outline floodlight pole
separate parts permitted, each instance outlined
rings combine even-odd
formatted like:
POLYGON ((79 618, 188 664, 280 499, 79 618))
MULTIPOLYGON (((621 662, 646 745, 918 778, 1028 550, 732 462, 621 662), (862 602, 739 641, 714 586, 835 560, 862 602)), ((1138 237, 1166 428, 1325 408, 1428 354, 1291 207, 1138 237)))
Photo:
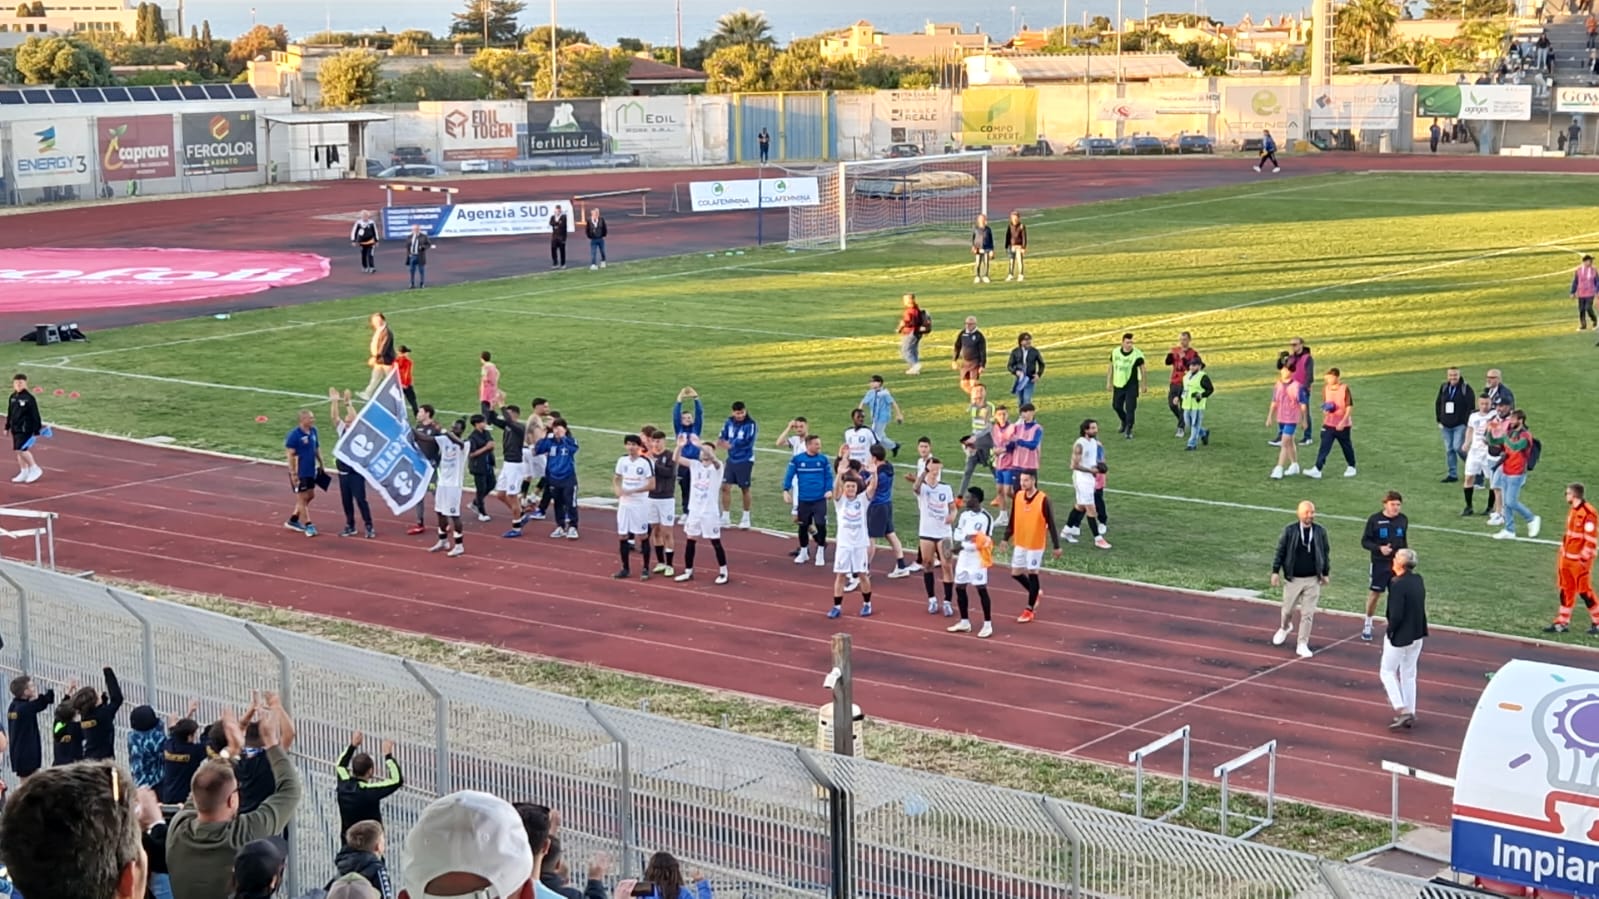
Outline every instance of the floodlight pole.
POLYGON ((550 0, 550 41, 551 63, 551 100, 559 97, 558 79, 559 67, 557 29, 557 0, 550 0))

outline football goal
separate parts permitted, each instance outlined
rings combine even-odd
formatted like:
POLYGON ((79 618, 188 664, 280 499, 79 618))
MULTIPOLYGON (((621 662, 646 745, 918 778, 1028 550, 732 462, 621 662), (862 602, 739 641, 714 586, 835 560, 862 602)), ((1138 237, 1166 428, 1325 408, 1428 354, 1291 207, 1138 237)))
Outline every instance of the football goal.
POLYGON ((988 155, 979 151, 954 154, 845 162, 797 174, 817 177, 820 202, 815 206, 789 208, 788 247, 796 249, 846 249, 851 239, 930 228, 971 225, 977 215, 986 213, 989 188, 988 155))

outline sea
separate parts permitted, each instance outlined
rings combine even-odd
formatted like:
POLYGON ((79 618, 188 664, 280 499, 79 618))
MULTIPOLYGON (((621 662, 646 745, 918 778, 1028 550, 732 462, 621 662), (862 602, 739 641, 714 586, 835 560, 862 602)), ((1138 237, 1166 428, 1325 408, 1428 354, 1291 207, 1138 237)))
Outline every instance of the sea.
MULTIPOLYGON (((1114 19, 1118 9, 1115 0, 1075 0, 1009 3, 992 0, 892 0, 883 6, 864 7, 856 0, 787 0, 782 4, 746 7, 765 16, 780 43, 847 26, 865 17, 880 31, 894 33, 920 31, 929 21, 959 23, 964 31, 986 32, 1003 41, 1020 28, 1058 27, 1064 19, 1078 24, 1096 15, 1114 19)), ((313 0, 185 0, 185 27, 208 19, 217 37, 240 35, 256 23, 284 26, 296 39, 329 29, 340 32, 423 29, 439 34, 449 31, 452 13, 464 9, 464 3, 451 0, 396 0, 356 3, 313 0)), ((597 43, 612 44, 620 37, 633 37, 658 46, 673 46, 679 1, 684 45, 691 45, 714 31, 718 17, 738 7, 729 0, 529 0, 519 20, 525 28, 548 23, 553 18, 560 27, 581 30, 597 43)), ((1247 11, 1249 0, 1217 0, 1181 2, 1166 0, 1147 7, 1149 13, 1201 11, 1230 23, 1247 11)), ((1122 14, 1130 19, 1143 16, 1146 9, 1143 0, 1123 0, 1122 14)), ((1279 10, 1253 10, 1256 19, 1279 10)))

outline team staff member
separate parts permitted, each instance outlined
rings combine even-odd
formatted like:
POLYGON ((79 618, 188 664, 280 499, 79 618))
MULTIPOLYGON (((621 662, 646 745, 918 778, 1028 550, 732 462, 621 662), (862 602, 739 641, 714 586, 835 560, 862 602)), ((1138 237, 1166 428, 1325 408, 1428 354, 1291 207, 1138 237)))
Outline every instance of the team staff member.
POLYGON ((1183 393, 1183 382, 1187 375, 1190 361, 1201 358, 1191 346, 1191 336, 1189 331, 1180 332, 1178 344, 1172 347, 1166 356, 1164 362, 1171 369, 1168 391, 1168 405, 1177 420, 1176 437, 1183 437, 1185 433, 1185 418, 1181 404, 1183 393))
POLYGON ((1299 611, 1297 656, 1309 659, 1313 654, 1308 643, 1321 590, 1330 578, 1330 550, 1325 528, 1315 522, 1316 509, 1313 503, 1304 500, 1297 507, 1297 521, 1284 529, 1275 552, 1270 579, 1272 588, 1283 586, 1283 599, 1280 614, 1280 625, 1272 639, 1273 645, 1283 645, 1290 633, 1294 612, 1299 611))
POLYGON ((1024 282, 1025 256, 1028 241, 1027 227, 1021 220, 1019 211, 1013 211, 1010 215, 1005 237, 1005 247, 1009 259, 1007 281, 1024 282))
POLYGON ((986 336, 977 328, 977 319, 973 316, 967 316, 964 327, 955 340, 952 367, 960 373, 962 391, 970 396, 973 387, 981 381, 981 375, 986 366, 986 336))
POLYGON ((833 473, 829 460, 820 453, 821 438, 812 434, 806 437, 805 452, 794 456, 788 464, 783 481, 783 495, 785 503, 794 503, 800 551, 795 557, 795 564, 802 564, 809 560, 809 545, 811 533, 814 529, 817 545, 815 563, 817 567, 825 567, 825 552, 827 536, 827 501, 832 497, 833 473))
POLYGON ((1387 625, 1381 662, 1380 677, 1395 715, 1389 729, 1411 728, 1416 718, 1417 696, 1417 664, 1424 640, 1428 635, 1424 580, 1415 571, 1417 559, 1413 549, 1397 549, 1390 561, 1392 577, 1387 606, 1387 625))
POLYGON ((36 398, 29 389, 27 375, 20 373, 13 375, 13 392, 8 401, 7 428, 12 435, 13 445, 20 471, 12 482, 34 482, 42 476, 42 471, 34 459, 32 449, 43 429, 42 420, 36 398))
POLYGON ((300 410, 298 427, 289 432, 284 443, 286 457, 289 467, 291 489, 297 498, 294 510, 284 527, 311 537, 317 536, 317 531, 310 519, 309 508, 321 479, 326 478, 320 452, 319 436, 314 424, 314 414, 308 410, 300 410))
POLYGON ((369 318, 369 325, 373 332, 369 342, 369 357, 367 363, 371 371, 368 386, 357 394, 363 400, 369 399, 396 361, 395 340, 384 314, 380 312, 374 312, 369 318))
POLYGON ((411 288, 425 287, 425 271, 427 263, 427 253, 434 248, 429 236, 422 231, 420 225, 413 225, 412 232, 407 241, 407 261, 411 288))
POLYGON ((1302 407, 1300 421, 1304 427, 1301 445, 1310 445, 1314 439, 1309 409, 1310 388, 1314 380, 1314 358, 1311 350, 1299 336, 1291 340, 1289 349, 1279 354, 1277 361, 1277 368, 1288 370, 1294 383, 1298 386, 1299 401, 1302 407))
POLYGON ((730 525, 731 489, 735 485, 740 488, 742 499, 742 514, 738 527, 748 529, 751 525, 751 491, 758 426, 743 402, 734 402, 718 439, 719 447, 725 451, 724 477, 721 489, 722 526, 730 525))
POLYGON ((642 432, 647 443, 654 471, 652 484, 648 495, 650 531, 650 541, 654 548, 656 563, 653 572, 668 577, 674 576, 674 525, 676 519, 674 493, 677 472, 676 453, 666 448, 665 433, 649 425, 642 432))
POLYGON ((1014 498, 1003 541, 1012 544, 1011 575, 1027 592, 1027 607, 1018 618, 1019 623, 1033 622, 1041 590, 1039 573, 1042 569, 1046 538, 1051 545, 1055 559, 1061 558, 1061 548, 1049 496, 1037 489, 1036 473, 1024 472, 1019 477, 1020 489, 1014 498))
POLYGON ((359 246, 362 270, 365 274, 375 272, 375 248, 378 242, 378 228, 371 211, 362 211, 358 220, 351 229, 351 244, 359 246))
POLYGON ((1560 599, 1560 609, 1553 624, 1545 628, 1546 633, 1567 633, 1575 602, 1580 598, 1589 612, 1591 623, 1588 634, 1599 635, 1599 605, 1595 599, 1592 581, 1592 570, 1599 538, 1599 511, 1585 499, 1585 486, 1580 483, 1572 483, 1566 488, 1565 497, 1570 509, 1561 545, 1557 576, 1560 599))
POLYGON ((1147 392, 1147 380, 1144 368, 1146 360, 1143 352, 1134 346, 1134 335, 1126 332, 1122 337, 1120 346, 1112 351, 1107 372, 1107 390, 1112 391, 1112 406, 1120 422, 1118 432, 1128 439, 1132 439, 1139 393, 1147 392))
POLYGON ((1403 500, 1401 494, 1396 491, 1388 491, 1384 497, 1381 510, 1368 517, 1360 544, 1371 554, 1371 577, 1361 638, 1369 643, 1373 637, 1373 618, 1378 600, 1389 588, 1391 580, 1396 572, 1392 559, 1397 551, 1408 547, 1408 518, 1401 512, 1403 500))
POLYGON ((552 268, 566 269, 566 246, 570 227, 567 214, 561 205, 556 205, 549 221, 551 233, 551 254, 552 268))
POLYGON ((581 449, 578 443, 570 434, 567 422, 557 416, 550 423, 549 432, 537 440, 533 452, 546 458, 546 476, 553 498, 557 528, 549 535, 553 539, 579 540, 579 511, 576 501, 577 478, 574 455, 581 449))
POLYGON ((1445 449, 1447 473, 1441 483, 1451 483, 1458 481, 1458 462, 1466 458, 1465 441, 1469 419, 1476 406, 1475 392, 1462 378, 1459 368, 1451 368, 1446 371, 1446 381, 1441 386, 1435 402, 1435 419, 1439 425, 1445 449))
POLYGON ((986 215, 979 214, 972 231, 972 249, 974 256, 974 283, 990 283, 990 267, 995 248, 993 234, 986 215))

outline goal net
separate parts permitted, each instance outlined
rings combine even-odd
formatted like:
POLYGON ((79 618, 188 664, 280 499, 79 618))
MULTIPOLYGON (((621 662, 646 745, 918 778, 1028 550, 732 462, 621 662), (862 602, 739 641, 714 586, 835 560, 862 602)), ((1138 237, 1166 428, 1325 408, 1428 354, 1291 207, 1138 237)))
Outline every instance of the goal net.
POLYGON ((930 228, 969 226, 979 214, 986 212, 989 186, 987 153, 964 153, 893 159, 844 162, 800 174, 818 178, 819 205, 789 208, 788 247, 796 249, 845 249, 851 239, 930 228))

